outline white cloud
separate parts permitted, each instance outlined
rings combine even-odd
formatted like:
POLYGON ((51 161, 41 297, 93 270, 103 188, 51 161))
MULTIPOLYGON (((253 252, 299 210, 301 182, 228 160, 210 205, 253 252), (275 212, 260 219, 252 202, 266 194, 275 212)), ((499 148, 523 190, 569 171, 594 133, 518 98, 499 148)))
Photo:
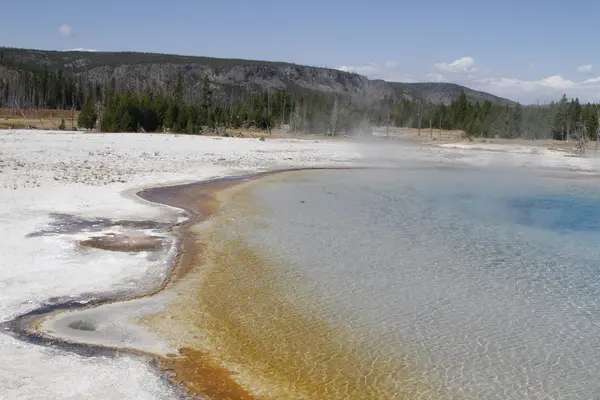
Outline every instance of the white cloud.
POLYGON ((534 102, 538 100, 545 102, 558 100, 562 94, 566 94, 571 98, 577 97, 582 101, 590 101, 598 98, 600 94, 600 76, 584 80, 578 81, 567 79, 559 75, 554 75, 535 80, 526 80, 515 78, 503 77, 481 78, 476 81, 464 83, 468 86, 481 90, 525 102, 534 102))
POLYGON ((593 84, 600 84, 600 77, 595 77, 597 78, 592 78, 584 80, 583 83, 584 84, 588 84, 586 85, 593 84))
POLYGON ((69 37, 73 36, 73 28, 66 24, 62 24, 58 29, 59 33, 64 36, 69 37))
POLYGON ((96 49, 88 48, 75 48, 71 49, 67 49, 66 51, 77 52, 97 52, 97 50, 96 49))
POLYGON ((366 76, 371 79, 380 79, 394 82, 414 82, 414 80, 410 74, 405 73, 398 68, 398 63, 394 61, 387 61, 383 63, 371 62, 357 66, 344 65, 336 68, 342 71, 358 73, 358 74, 366 76))
POLYGON ((559 75, 554 75, 542 79, 539 81, 537 83, 543 86, 554 89, 568 89, 573 88, 576 84, 575 82, 570 80, 566 79, 559 75))
POLYGON ((473 73, 477 71, 474 58, 470 57, 464 57, 449 63, 445 62, 437 63, 433 66, 443 73, 473 73))
POLYGON ((352 72, 357 73, 363 75, 367 75, 378 72, 380 68, 376 63, 372 62, 358 66, 346 66, 346 65, 338 67, 338 69, 347 72, 352 72))
MULTIPOLYGON (((564 93, 570 98, 577 97, 583 102, 600 100, 600 76, 588 76, 579 80, 559 74, 551 74, 547 76, 525 79, 513 76, 500 74, 484 66, 477 65, 473 57, 464 57, 452 62, 434 64, 431 70, 420 71, 415 68, 411 71, 399 66, 397 62, 389 61, 380 63, 371 62, 356 66, 345 65, 337 68, 344 71, 355 72, 373 79, 382 79, 387 81, 406 82, 450 82, 459 84, 473 89, 480 90, 527 104, 542 102, 558 101, 564 93)), ((524 65, 524 73, 531 74, 535 66, 531 63, 528 70, 524 65)))
POLYGON ((434 82, 448 82, 449 80, 447 77, 442 74, 438 73, 430 73, 425 77, 427 77, 427 81, 434 82))
POLYGON ((577 72, 582 73, 591 73, 593 69, 593 66, 589 64, 585 65, 582 65, 578 67, 577 68, 577 72))
MULTIPOLYGON (((573 80, 557 74, 535 79, 523 79, 496 74, 490 69, 477 67, 473 57, 464 57, 451 62, 434 63, 434 71, 426 75, 425 80, 443 82, 454 82, 468 87, 526 103, 533 103, 537 101, 546 102, 558 100, 563 93, 569 97, 578 97, 582 101, 587 101, 595 99, 600 95, 600 77, 581 80, 573 80)), ((583 65, 578 68, 578 72, 587 73, 593 71, 592 65, 583 65)), ((529 70, 533 70, 537 67, 532 61, 529 65, 529 70)))
POLYGON ((581 83, 566 79, 559 75, 555 75, 537 80, 523 80, 516 78, 500 77, 502 78, 482 78, 477 82, 473 82, 490 87, 507 88, 518 89, 525 91, 531 91, 539 89, 560 90, 572 89, 581 86, 581 83))

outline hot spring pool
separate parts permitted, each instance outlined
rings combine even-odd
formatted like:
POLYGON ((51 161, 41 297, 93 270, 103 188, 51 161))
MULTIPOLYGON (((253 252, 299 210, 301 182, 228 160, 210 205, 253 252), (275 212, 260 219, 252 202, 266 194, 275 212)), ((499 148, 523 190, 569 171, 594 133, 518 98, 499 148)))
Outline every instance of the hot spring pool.
POLYGON ((284 174, 252 189, 253 201, 258 205, 260 228, 253 227, 250 241, 276 258, 282 267, 293 269, 297 282, 289 288, 319 302, 321 314, 340 327, 365 332, 371 344, 405 356, 416 365, 418 373, 463 398, 541 398, 580 399, 600 398, 600 191, 596 181, 537 176, 520 170, 480 172, 466 169, 417 168, 412 170, 346 170, 314 171, 284 174))

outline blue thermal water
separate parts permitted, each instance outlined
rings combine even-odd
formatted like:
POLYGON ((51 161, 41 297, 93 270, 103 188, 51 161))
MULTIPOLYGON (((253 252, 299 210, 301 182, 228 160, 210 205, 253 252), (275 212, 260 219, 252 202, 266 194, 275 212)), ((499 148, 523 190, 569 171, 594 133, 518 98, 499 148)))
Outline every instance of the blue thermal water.
POLYGON ((507 205, 514 213, 515 222, 525 225, 567 234, 573 232, 600 232, 600 208, 597 199, 592 199, 575 196, 567 194, 552 195, 540 195, 523 198, 509 199, 507 205))
POLYGON ((404 355, 418 367, 417 372, 466 399, 600 399, 600 191, 595 181, 543 177, 518 171, 493 171, 416 169, 412 170, 370 170, 296 172, 251 190, 255 200, 260 206, 260 228, 253 230, 250 241, 258 247, 276 254, 282 268, 294 270, 296 280, 289 288, 319 303, 321 315, 343 328, 362 330, 373 347, 404 355))

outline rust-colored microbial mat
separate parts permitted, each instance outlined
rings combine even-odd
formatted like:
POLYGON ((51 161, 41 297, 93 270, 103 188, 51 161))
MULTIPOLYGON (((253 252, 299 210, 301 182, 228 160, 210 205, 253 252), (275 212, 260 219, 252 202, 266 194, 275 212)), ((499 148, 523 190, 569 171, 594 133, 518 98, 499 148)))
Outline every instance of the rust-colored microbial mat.
POLYGON ((174 358, 165 358, 159 360, 159 365, 163 368, 173 373, 178 382, 186 386, 190 393, 196 394, 200 394, 210 399, 237 400, 251 400, 256 399, 250 393, 239 385, 231 376, 231 372, 223 369, 213 363, 206 354, 194 349, 181 349, 181 353, 180 357, 174 358))
POLYGON ((318 299, 301 297, 293 290, 295 279, 284 266, 274 264, 268 256, 249 246, 238 223, 251 224, 254 210, 247 190, 267 177, 227 189, 219 195, 224 201, 221 213, 212 201, 211 211, 217 212, 209 222, 189 226, 184 233, 183 249, 177 267, 187 272, 170 287, 175 299, 164 311, 144 320, 151 328, 171 341, 181 352, 180 356, 160 360, 161 366, 172 373, 172 379, 187 389, 190 395, 213 399, 418 399, 440 398, 440 387, 432 391, 432 382, 426 382, 405 359, 372 342, 365 332, 337 329, 322 316, 318 299))

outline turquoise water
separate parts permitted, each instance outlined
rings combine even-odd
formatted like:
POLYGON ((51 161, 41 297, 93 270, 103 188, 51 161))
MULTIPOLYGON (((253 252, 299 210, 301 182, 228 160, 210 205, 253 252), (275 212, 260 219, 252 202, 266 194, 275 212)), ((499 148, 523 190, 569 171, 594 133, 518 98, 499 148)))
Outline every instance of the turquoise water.
POLYGON ((293 270, 295 278, 288 289, 320 303, 319 313, 341 327, 363 331, 372 345, 407 357, 418 366, 416 373, 453 390, 458 398, 487 399, 600 399, 600 192, 596 181, 535 176, 522 170, 481 172, 467 169, 416 168, 401 170, 318 171, 288 174, 286 178, 253 189, 253 196, 261 206, 260 229, 253 231, 252 243, 273 254, 283 268, 293 270))
POLYGON ((523 198, 508 199, 507 205, 514 213, 515 222, 527 226, 531 226, 566 234, 577 232, 588 232, 592 233, 600 231, 600 208, 597 199, 567 194, 542 194, 523 198))

